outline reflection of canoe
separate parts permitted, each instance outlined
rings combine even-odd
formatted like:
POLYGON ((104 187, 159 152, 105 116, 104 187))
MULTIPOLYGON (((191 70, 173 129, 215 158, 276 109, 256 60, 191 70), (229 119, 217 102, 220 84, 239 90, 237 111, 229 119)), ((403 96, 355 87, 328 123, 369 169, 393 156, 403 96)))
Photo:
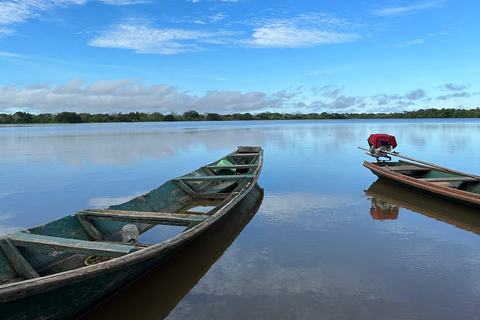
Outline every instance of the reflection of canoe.
POLYGON ((422 214, 440 221, 445 222, 461 229, 473 232, 480 235, 480 217, 477 210, 460 205, 447 201, 430 197, 407 189, 397 184, 392 183, 378 178, 365 192, 366 195, 375 199, 422 214))
POLYGON ((372 163, 365 161, 364 166, 371 170, 375 175, 386 180, 397 183, 411 189, 436 197, 476 208, 480 208, 480 177, 461 173, 455 171, 437 167, 427 166, 401 160, 397 162, 382 162, 372 163))
POLYGON ((261 193, 260 198, 256 195, 248 198, 253 202, 257 200, 252 210, 233 210, 226 218, 180 249, 167 260, 97 307, 91 310, 78 320, 132 319, 164 319, 196 284, 222 255, 254 216, 263 199, 263 189, 256 188, 252 193, 261 193), (143 306, 140 308, 131 306, 143 306))
POLYGON ((0 307, 2 319, 49 319, 70 318, 95 305, 109 295, 168 258, 179 249, 208 230, 214 228, 234 211, 252 211, 261 195, 257 182, 263 162, 263 151, 257 147, 239 147, 239 149, 219 160, 227 160, 232 165, 222 166, 221 169, 235 169, 235 174, 219 175, 214 172, 222 172, 217 161, 180 177, 170 180, 147 194, 118 205, 111 206, 105 210, 85 210, 28 230, 0 237, 0 307), (159 225, 185 226, 185 230, 170 239, 154 244, 135 243, 137 230, 142 241, 142 234, 159 225), (126 225, 132 226, 133 234, 127 234, 126 225), (206 213, 198 212, 200 206, 208 207, 206 213))

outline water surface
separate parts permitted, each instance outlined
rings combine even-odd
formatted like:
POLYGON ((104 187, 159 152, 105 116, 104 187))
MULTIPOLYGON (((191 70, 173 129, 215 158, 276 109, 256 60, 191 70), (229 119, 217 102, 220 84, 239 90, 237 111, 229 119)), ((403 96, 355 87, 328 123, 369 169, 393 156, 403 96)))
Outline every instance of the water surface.
MULTIPOLYGON (((376 180, 375 176, 361 165, 364 160, 373 160, 356 146, 368 147, 366 140, 371 133, 395 134, 398 144, 397 150, 408 156, 478 175, 480 125, 477 120, 457 120, 371 120, 213 122, 0 126, 0 235, 43 223, 86 208, 101 208, 149 191, 165 181, 213 161, 232 151, 239 145, 260 145, 265 151, 265 163, 259 182, 266 192, 260 209, 228 248, 199 266, 205 272, 188 283, 178 281, 178 291, 186 295, 175 305, 161 302, 169 287, 153 281, 158 275, 142 283, 149 295, 141 295, 144 307, 150 309, 143 318, 159 319, 168 313, 168 319, 480 319, 480 225, 478 212, 403 190, 376 180)), ((142 307, 132 299, 132 316, 124 310, 115 316, 114 303, 105 303, 84 319, 106 314, 122 319, 135 317, 134 309, 142 307)), ((182 278, 172 265, 170 279, 182 278)), ((110 301, 124 303, 120 294, 110 301)))

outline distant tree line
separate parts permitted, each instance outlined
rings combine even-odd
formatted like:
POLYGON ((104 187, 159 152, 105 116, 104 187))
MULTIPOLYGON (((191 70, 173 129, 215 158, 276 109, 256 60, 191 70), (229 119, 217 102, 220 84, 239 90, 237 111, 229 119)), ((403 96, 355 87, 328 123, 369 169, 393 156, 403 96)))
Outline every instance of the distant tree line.
POLYGON ((207 113, 201 114, 194 110, 187 111, 181 115, 173 113, 165 115, 159 112, 147 113, 142 112, 93 114, 87 113, 63 112, 56 114, 45 113, 36 115, 23 112, 17 112, 13 114, 0 114, 0 124, 55 123, 87 123, 110 122, 144 122, 175 121, 223 121, 246 120, 298 120, 321 119, 401 119, 424 118, 480 118, 480 108, 466 110, 464 109, 435 109, 432 108, 413 111, 406 111, 394 113, 329 113, 325 112, 319 113, 297 114, 266 112, 256 114, 242 113, 227 114, 223 115, 216 113, 207 113))

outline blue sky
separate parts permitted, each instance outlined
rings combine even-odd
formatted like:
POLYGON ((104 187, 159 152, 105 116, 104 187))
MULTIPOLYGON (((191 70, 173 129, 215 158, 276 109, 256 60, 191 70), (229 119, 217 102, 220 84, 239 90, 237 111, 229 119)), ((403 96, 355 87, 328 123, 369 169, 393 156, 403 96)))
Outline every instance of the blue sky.
POLYGON ((191 109, 201 112, 233 113, 286 112, 290 113, 329 112, 398 112, 428 108, 461 108, 468 109, 480 107, 480 22, 478 18, 479 0, 388 0, 382 1, 342 0, 330 1, 298 0, 294 1, 226 0, 0 0, 0 113, 26 112, 35 113, 55 113, 65 111, 98 113, 142 111, 180 114, 191 109))

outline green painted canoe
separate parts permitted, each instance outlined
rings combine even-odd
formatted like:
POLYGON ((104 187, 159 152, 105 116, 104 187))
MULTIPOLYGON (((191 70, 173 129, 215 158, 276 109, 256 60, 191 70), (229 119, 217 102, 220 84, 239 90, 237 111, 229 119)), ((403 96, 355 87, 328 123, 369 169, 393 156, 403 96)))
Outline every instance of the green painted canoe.
POLYGON ((0 314, 2 319, 70 319, 90 309, 146 272, 159 265, 187 244, 211 230, 233 215, 244 213, 248 214, 257 207, 263 196, 263 191, 257 184, 263 162, 263 150, 259 147, 239 147, 238 149, 219 160, 177 178, 170 180, 148 193, 121 204, 111 206, 104 210, 88 209, 24 231, 0 237, 0 314), (171 225, 185 227, 181 233, 160 243, 148 244, 137 242, 135 236, 125 237, 127 224, 140 235, 159 225, 171 225), (235 169, 235 174, 217 175, 214 169, 235 169), (207 212, 198 212, 198 207, 207 207, 207 212), (231 165, 217 165, 223 160, 228 161, 231 165))
POLYGON ((396 162, 382 161, 373 163, 365 161, 363 165, 380 178, 388 181, 393 182, 413 190, 439 198, 478 209, 480 208, 480 176, 463 173, 438 166, 422 165, 415 163, 401 160, 396 162))

